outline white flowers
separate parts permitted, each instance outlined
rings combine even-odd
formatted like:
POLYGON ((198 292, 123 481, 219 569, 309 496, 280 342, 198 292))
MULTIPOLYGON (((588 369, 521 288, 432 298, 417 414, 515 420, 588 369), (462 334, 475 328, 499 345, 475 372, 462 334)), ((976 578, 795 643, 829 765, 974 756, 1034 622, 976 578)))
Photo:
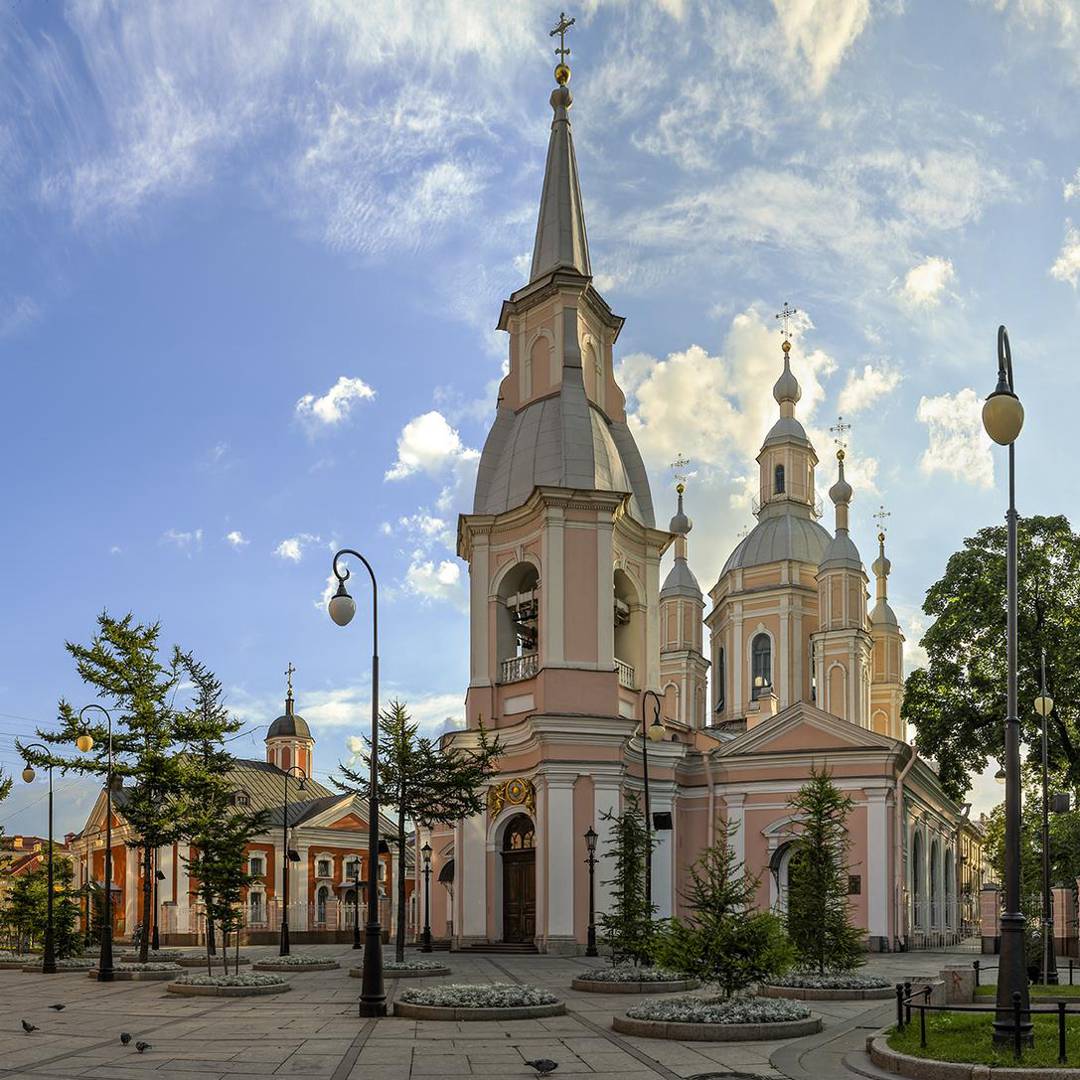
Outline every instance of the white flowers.
POLYGON ((792 974, 771 980, 769 985, 792 988, 832 990, 857 990, 886 988, 893 985, 883 978, 840 973, 831 975, 801 974, 792 974))
POLYGON ((455 1008, 507 1008, 554 1004, 559 1000, 555 994, 535 986, 498 983, 484 985, 452 984, 437 987, 409 988, 398 995, 398 1000, 410 1004, 455 1008))
POLYGON ((123 961, 114 965, 114 970, 118 972, 143 972, 182 971, 181 965, 170 962, 150 962, 144 963, 123 961))
POLYGON ((683 981, 691 977, 683 973, 660 967, 646 967, 629 964, 622 964, 604 968, 598 968, 578 977, 592 981, 623 983, 640 982, 645 983, 679 981, 683 981))
POLYGON ((274 956, 259 963, 295 967, 301 968, 309 966, 323 966, 337 963, 329 958, 302 954, 300 955, 274 956))
POLYGON ((811 1014, 809 1008, 800 1003, 783 999, 737 998, 726 1000, 718 997, 701 996, 645 1001, 627 1010, 627 1016, 634 1019, 670 1022, 718 1024, 730 1025, 786 1022, 807 1019, 811 1014))
MULTIPOLYGON (((189 955, 181 950, 152 950, 148 950, 148 963, 172 963, 189 955)), ((137 963, 140 955, 136 950, 123 954, 120 958, 123 963, 137 963)))
POLYGON ((253 973, 208 975, 204 974, 186 974, 175 980, 176 984, 185 985, 223 987, 249 987, 277 985, 284 985, 287 981, 279 974, 253 973))
POLYGON ((384 972, 391 974, 395 972, 411 972, 422 971, 443 970, 446 965, 437 961, 408 958, 401 962, 391 960, 384 965, 384 972))

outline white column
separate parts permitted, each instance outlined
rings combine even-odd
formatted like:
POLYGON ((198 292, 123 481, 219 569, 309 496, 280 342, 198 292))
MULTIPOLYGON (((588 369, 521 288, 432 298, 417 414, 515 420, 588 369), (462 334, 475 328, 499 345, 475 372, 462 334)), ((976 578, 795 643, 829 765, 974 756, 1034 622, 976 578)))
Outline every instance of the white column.
POLYGON ((547 909, 547 938, 572 938, 574 934, 574 900, 575 846, 573 810, 574 776, 550 776, 546 777, 547 797, 546 815, 547 851, 547 877, 545 889, 548 898, 547 909))
POLYGON ((492 680, 489 665, 489 614, 488 610, 489 570, 489 554, 488 537, 484 536, 473 536, 470 564, 470 644, 471 686, 489 686, 492 680))
POLYGON ((300 862, 292 864, 290 868, 290 889, 292 906, 290 910, 290 930, 304 931, 309 928, 308 882, 309 866, 309 844, 298 844, 294 834, 292 841, 300 857, 300 862))
POLYGON ((608 813, 617 815, 620 810, 620 781, 618 775, 599 777, 594 771, 594 816, 593 827, 597 833, 597 865, 595 869, 595 904, 597 915, 609 910, 611 902, 611 885, 603 883, 614 878, 612 860, 608 855, 613 827, 613 822, 604 819, 604 815, 608 813))
POLYGON ((799 647, 792 641, 789 631, 789 600, 786 596, 780 598, 779 635, 777 645, 779 669, 779 692, 778 709, 782 710, 791 704, 793 700, 798 700, 798 694, 793 695, 790 683, 792 664, 791 652, 799 647))
POLYGON ((485 831, 485 814, 479 814, 468 819, 462 823, 461 854, 461 863, 456 865, 455 884, 455 894, 461 897, 461 934, 467 938, 482 941, 487 940, 487 885, 485 831))
MULTIPOLYGON (((650 551, 645 561, 644 572, 644 585, 646 594, 642 601, 646 604, 645 621, 645 654, 644 671, 637 676, 639 688, 658 687, 660 683, 659 659, 661 644, 660 619, 658 597, 660 587, 659 576, 659 556, 650 551)), ((676 642, 681 638, 681 611, 678 612, 680 620, 676 629, 676 642)))
POLYGON ((865 869, 868 912, 867 932, 871 938, 880 938, 886 943, 890 940, 888 911, 889 883, 888 809, 887 800, 889 788, 866 789, 867 800, 867 830, 866 841, 867 859, 865 869))
POLYGON ((196 929, 191 924, 191 899, 190 892, 191 886, 187 864, 184 858, 182 849, 177 844, 176 849, 177 872, 176 903, 176 928, 179 933, 192 932, 196 929))
POLYGON ((662 919, 674 916, 675 861, 676 841, 674 829, 675 824, 673 808, 673 785, 655 785, 650 783, 650 812, 654 814, 664 812, 671 812, 673 828, 669 830, 652 830, 652 836, 656 842, 651 857, 652 901, 656 908, 656 918, 662 919))
POLYGON ((733 622, 732 645, 730 658, 732 686, 731 715, 735 717, 742 715, 745 710, 745 705, 743 697, 742 672, 743 666, 743 619, 741 602, 737 602, 733 615, 733 622))
POLYGON ((138 870, 140 850, 132 848, 126 848, 125 871, 125 926, 126 934, 130 936, 139 922, 140 902, 140 891, 138 881, 138 870))
POLYGON ((608 520, 598 520, 596 529, 597 545, 597 584, 598 618, 597 665, 599 670, 614 670, 614 619, 613 612, 614 598, 613 575, 613 523, 608 520))
POLYGON ((544 664, 561 664, 565 658, 565 645, 564 626, 565 622, 564 529, 564 513, 562 507, 549 507, 547 514, 547 528, 544 534, 546 556, 541 583, 542 601, 546 607, 546 616, 540 628, 547 644, 542 651, 544 664))

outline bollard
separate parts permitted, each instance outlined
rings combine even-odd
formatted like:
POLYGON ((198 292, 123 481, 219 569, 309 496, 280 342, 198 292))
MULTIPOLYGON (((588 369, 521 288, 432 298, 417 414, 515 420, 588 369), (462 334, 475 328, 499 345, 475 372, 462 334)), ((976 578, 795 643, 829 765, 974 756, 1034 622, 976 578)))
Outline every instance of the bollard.
POLYGON ((897 1026, 898 1030, 903 1030, 904 1026, 903 993, 903 984, 897 983, 895 989, 896 993, 897 1013, 897 1026))
POLYGON ((912 989, 910 981, 905 981, 903 985, 904 996, 906 1004, 905 1015, 905 1025, 911 1024, 911 1003, 912 989))
POLYGON ((980 962, 977 958, 973 963, 975 979, 975 985, 977 989, 980 985, 980 962))
POLYGON ((925 1049, 927 1047, 926 1028, 926 1008, 922 1006, 919 1010, 920 1024, 920 1046, 925 1049))
POLYGON ((1066 1044, 1066 1001, 1057 1001, 1058 1013, 1058 1063, 1063 1065, 1067 1063, 1066 1044))
POLYGON ((1069 986, 1073 985, 1073 961, 1070 957, 1069 964, 1069 986))
POLYGON ((1021 994, 1015 991, 1012 996, 1013 1000, 1014 1026, 1014 1056, 1016 1061, 1020 1061, 1022 1056, 1021 1010, 1021 994))

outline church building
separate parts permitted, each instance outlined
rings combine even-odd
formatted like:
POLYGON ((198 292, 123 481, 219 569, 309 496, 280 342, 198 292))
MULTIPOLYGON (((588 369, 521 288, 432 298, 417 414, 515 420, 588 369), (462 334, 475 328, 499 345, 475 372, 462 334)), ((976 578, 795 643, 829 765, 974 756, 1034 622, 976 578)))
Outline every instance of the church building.
MULTIPOLYGON (((871 949, 885 950, 952 941, 975 933, 958 895, 960 833, 972 831, 964 809, 945 796, 934 770, 906 740, 901 714, 904 638, 887 598, 890 564, 879 528, 873 606, 868 603, 868 577, 848 526, 856 493, 846 479, 843 445, 826 476, 833 528, 826 528, 817 493, 819 458, 796 413, 802 392, 791 366, 791 341, 784 335, 772 392, 779 414, 761 444, 754 526, 731 553, 706 599, 691 568, 691 523, 681 482, 670 522, 658 526, 649 481, 626 416, 624 395, 614 378, 613 353, 623 326, 594 283, 570 119, 569 68, 560 63, 550 101, 553 115, 529 280, 503 303, 497 326, 508 335, 509 364, 478 470, 472 511, 458 520, 458 555, 469 564, 470 662, 465 729, 444 736, 458 747, 473 745, 480 725, 496 731, 505 749, 486 794, 485 813, 423 836, 433 847, 432 928, 456 948, 504 944, 556 954, 583 951, 588 923, 587 829, 595 829, 603 857, 616 814, 630 793, 647 794, 655 839, 650 890, 660 918, 681 912, 688 867, 732 825, 736 854, 759 880, 758 906, 784 911, 791 856, 802 825, 788 804, 815 768, 826 768, 855 805, 849 819, 851 909, 871 949), (661 560, 671 547, 675 563, 661 582, 661 560)), ((609 906, 610 860, 602 858, 597 870, 596 910, 609 906)))

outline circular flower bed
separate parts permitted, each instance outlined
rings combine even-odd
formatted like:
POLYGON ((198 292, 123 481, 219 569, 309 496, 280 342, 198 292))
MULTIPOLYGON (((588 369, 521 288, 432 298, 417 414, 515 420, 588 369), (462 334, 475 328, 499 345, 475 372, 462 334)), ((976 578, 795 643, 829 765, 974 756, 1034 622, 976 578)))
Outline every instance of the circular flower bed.
POLYGON ((319 956, 299 954, 273 957, 256 962, 253 966, 254 971, 310 971, 339 969, 338 961, 319 956))
POLYGON ((694 989, 699 985, 698 981, 683 973, 659 967, 642 967, 626 964, 592 970, 588 974, 572 978, 572 988, 580 991, 599 993, 651 993, 682 992, 694 989))
POLYGON ((290 989, 288 982, 280 975, 251 972, 250 973, 209 975, 203 974, 183 974, 166 988, 170 992, 188 996, 258 996, 286 991, 290 989))
MULTIPOLYGON (((183 970, 178 964, 163 962, 148 962, 144 964, 133 962, 122 961, 113 966, 113 979, 119 981, 132 981, 155 980, 166 981, 178 976, 183 970)), ((90 978, 97 978, 99 970, 95 967, 89 972, 90 978)))
POLYGON ((779 978, 760 988, 760 994, 772 998, 787 998, 805 1000, 863 1000, 886 999, 894 996, 894 991, 887 979, 871 976, 861 976, 847 973, 825 975, 803 974, 794 974, 779 978))
POLYGON ((394 1003, 394 1015, 420 1019, 455 1020, 463 1021, 519 1019, 551 1016, 565 1014, 565 1003, 554 994, 541 988, 522 984, 495 983, 491 984, 461 984, 405 989, 394 1003))
MULTIPOLYGON (((191 955, 181 950, 166 949, 156 950, 149 950, 147 963, 175 963, 191 955)), ((129 963, 138 963, 140 955, 138 951, 126 951, 119 956, 120 962, 129 963)))
MULTIPOLYGON (((396 961, 389 961, 384 964, 383 971, 386 976, 396 978, 427 977, 442 976, 451 974, 451 969, 439 961, 416 959, 407 959, 400 963, 396 961)), ((349 976, 361 979, 363 972, 361 967, 354 967, 349 969, 349 976)))
POLYGON ((0 950, 0 969, 20 969, 34 960, 34 956, 30 954, 19 954, 6 950, 0 950))
MULTIPOLYGON (((95 966, 96 961, 79 957, 56 959, 56 967, 58 972, 85 972, 90 970, 95 966)), ((43 973, 43 962, 39 959, 32 963, 28 964, 23 960, 22 971, 30 973, 43 973)))
POLYGON ((746 998, 724 999, 712 995, 643 1002, 629 1009, 625 1017, 614 1017, 612 1026, 616 1032, 648 1037, 684 1040, 725 1041, 765 1041, 809 1035, 821 1030, 821 1019, 812 1016, 807 1007, 793 1002, 750 997, 746 998))
MULTIPOLYGON (((207 958, 205 954, 200 955, 187 953, 177 957, 175 962, 184 967, 190 967, 194 968, 205 967, 207 963, 207 958)), ((223 965, 223 959, 221 953, 210 957, 211 963, 215 965, 223 965)), ((250 959, 245 956, 240 956, 239 961, 240 965, 250 964, 250 959)), ((237 961, 235 955, 230 954, 228 961, 230 967, 234 966, 237 961)))

